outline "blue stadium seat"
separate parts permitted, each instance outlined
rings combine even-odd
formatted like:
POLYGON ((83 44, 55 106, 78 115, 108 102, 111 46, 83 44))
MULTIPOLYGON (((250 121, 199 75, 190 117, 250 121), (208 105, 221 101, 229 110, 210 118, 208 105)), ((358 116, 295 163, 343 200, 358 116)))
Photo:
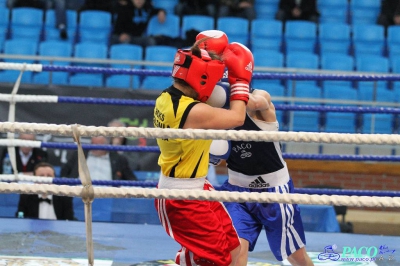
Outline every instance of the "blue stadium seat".
POLYGON ((384 114, 382 113, 376 114, 366 113, 368 114, 363 114, 362 133, 371 134, 392 134, 393 132, 393 114, 384 114))
POLYGON ((172 85, 172 78, 170 77, 162 77, 148 76, 150 77, 146 77, 142 82, 140 86, 141 89, 152 90, 163 90, 167 88, 172 85))
MULTIPOLYGON (((56 28, 56 22, 55 13, 53 9, 48 9, 45 14, 44 31, 44 39, 47 40, 62 40, 60 37, 60 33, 59 29, 56 28)), ((76 35, 78 14, 77 11, 73 10, 68 10, 66 11, 67 21, 67 27, 68 41, 72 43, 75 41, 76 35)))
MULTIPOLYGON (((37 55, 37 43, 26 39, 17 39, 13 40, 6 40, 4 44, 4 53, 11 55, 19 55, 23 56, 24 55, 33 56, 37 55)), ((5 70, 0 72, 0 81, 5 82, 15 82, 20 72, 13 70, 5 70)), ((4 62, 15 63, 26 63, 30 64, 35 62, 31 59, 4 59, 4 62)), ((25 71, 22 77, 22 82, 27 83, 31 83, 32 77, 32 71, 25 71)))
POLYGON ((348 13, 349 4, 348 0, 319 0, 321 1, 317 1, 317 7, 320 14, 319 21, 319 23, 347 23, 348 13))
POLYGON ((176 38, 180 36, 180 18, 177 16, 172 14, 168 14, 164 23, 160 23, 157 16, 153 16, 150 20, 147 27, 147 34, 148 36, 157 35, 161 35, 168 36, 172 38, 176 38))
POLYGON ((10 12, 8 8, 4 8, 0 7, 0 54, 3 50, 3 46, 4 42, 7 38, 8 33, 9 29, 9 20, 10 12))
MULTIPOLYGON (((291 116, 292 122, 290 123, 293 131, 301 131, 316 132, 320 131, 320 113, 313 111, 291 111, 292 115, 291 116)), ((317 86, 308 84, 300 84, 296 86, 294 94, 291 87, 288 88, 288 96, 291 96, 297 99, 305 98, 312 99, 318 99, 317 102, 321 97, 321 88, 317 86)), ((316 102, 307 102, 295 101, 294 104, 299 105, 313 105, 318 103, 316 102)))
POLYGON ((200 32, 206 30, 210 30, 214 29, 214 18, 210 16, 200 15, 186 15, 182 17, 181 36, 184 40, 186 37, 186 32, 193 29, 198 31, 200 32))
POLYGON ((262 18, 264 19, 256 19, 252 20, 251 25, 250 37, 251 49, 254 52, 258 50, 266 51, 264 50, 273 51, 271 50, 280 52, 282 47, 283 25, 282 21, 274 20, 269 20, 262 18))
POLYGON ((400 25, 392 26, 394 25, 390 26, 389 26, 387 30, 387 47, 389 59, 391 61, 395 58, 400 56, 400 25))
POLYGON ((249 20, 243 18, 237 17, 221 17, 217 19, 217 22, 216 29, 220 30, 226 33, 229 39, 229 42, 238 42, 246 46, 249 46, 249 34, 250 24, 249 20))
POLYGON ((69 85, 75 86, 79 86, 98 87, 102 87, 103 85, 103 78, 102 74, 93 74, 81 73, 80 73, 70 76, 69 82, 69 85))
MULTIPOLYGON (((308 69, 318 69, 319 65, 319 59, 318 55, 315 54, 310 52, 289 52, 286 56, 286 66, 287 68, 308 69)), ((317 82, 313 80, 308 80, 310 81, 296 81, 296 84, 307 84, 316 85, 317 82)), ((288 80, 288 87, 292 87, 292 80, 288 80)))
MULTIPOLYGON (((362 72, 373 72, 382 74, 389 73, 389 61, 386 57, 375 55, 361 55, 356 58, 356 70, 362 72)), ((360 99, 366 99, 364 100, 372 99, 370 93, 372 93, 374 87, 376 82, 377 88, 382 88, 384 89, 388 87, 388 81, 358 81, 357 87, 360 92, 360 99)))
MULTIPOLYGON (((76 58, 89 59, 107 59, 107 51, 108 49, 106 44, 98 43, 92 43, 89 42, 85 43, 79 43, 75 45, 74 57, 76 58)), ((86 63, 75 63, 76 65, 85 66, 90 66, 94 67, 103 66, 102 64, 98 63, 99 64, 93 63, 90 64, 86 63)))
POLYGON ((4 7, 0 7, 0 28, 4 28, 2 27, 8 28, 9 25, 10 13, 9 9, 4 7))
MULTIPOLYGON (((141 46, 132 44, 115 44, 110 47, 110 54, 109 58, 113 60, 122 60, 143 61, 143 49, 141 46)), ((106 86, 121 88, 138 88, 140 84, 140 76, 136 75, 132 77, 132 82, 131 80, 131 76, 127 75, 115 75, 115 77, 111 76, 106 79, 106 86)), ((126 64, 112 63, 110 67, 117 68, 131 68, 138 69, 142 68, 141 65, 133 65, 126 64)))
POLYGON ((319 35, 318 39, 319 43, 319 48, 320 56, 327 52, 334 52, 339 53, 348 54, 350 50, 351 38, 351 29, 349 25, 344 23, 319 23, 319 35))
POLYGON ((10 27, 11 31, 11 38, 15 39, 19 38, 23 38, 31 40, 37 43, 40 39, 43 25, 43 21, 44 11, 40 9, 36 8, 26 7, 18 7, 12 9, 11 13, 11 23, 10 27))
POLYGON ((381 1, 377 0, 351 0, 350 3, 350 12, 351 24, 355 25, 356 24, 376 24, 377 19, 379 14, 381 5, 381 1))
MULTIPOLYGON (((354 57, 351 56, 346 54, 339 53, 325 53, 321 55, 321 70, 343 71, 354 71, 354 57)), ((327 81, 323 81, 322 84, 323 87, 328 84, 338 85, 351 86, 352 86, 352 82, 350 81, 333 81, 329 80, 327 81)))
POLYGON ((349 86, 331 84, 327 84, 323 89, 322 96, 323 99, 329 100, 333 100, 340 101, 337 103, 329 103, 329 105, 338 106, 345 106, 349 105, 344 102, 347 101, 354 101, 354 102, 358 100, 357 90, 349 86))
MULTIPOLYGON (((62 57, 71 57, 72 53, 72 44, 68 42, 52 40, 48 41, 40 42, 39 49, 39 56, 62 57)), ((35 73, 33 79, 33 83, 44 84, 48 84, 49 82, 60 85, 64 85, 68 84, 68 72, 52 72, 50 76, 50 72, 38 72, 40 73, 35 73)), ((68 61, 57 61, 41 60, 39 63, 46 65, 52 64, 55 65, 68 65, 71 63, 68 61)))
POLYGON ((284 39, 285 41, 286 53, 295 52, 295 51, 304 52, 309 52, 313 53, 314 51, 317 40, 317 24, 309 21, 292 21, 287 21, 285 27, 284 39))
POLYGON ((273 84, 265 83, 260 82, 258 86, 256 86, 252 85, 253 88, 267 91, 271 96, 272 102, 275 104, 282 104, 285 103, 281 100, 276 100, 275 97, 285 97, 285 88, 283 85, 277 84, 273 84))
POLYGON ((87 10, 80 12, 79 19, 79 42, 92 42, 106 44, 108 45, 110 37, 112 26, 112 22, 111 24, 112 18, 111 13, 105 11, 95 10, 87 10))
POLYGON ((385 46, 385 42, 384 27, 380 25, 358 24, 353 26, 353 33, 352 40, 354 48, 354 52, 355 58, 361 54, 370 54, 383 55, 385 46))
POLYGON ((345 133, 356 133, 356 114, 354 113, 349 113, 331 112, 327 112, 325 118, 326 118, 325 123, 324 131, 326 132, 345 133))
MULTIPOLYGON (((275 68, 283 68, 284 66, 284 58, 283 54, 277 51, 266 50, 266 51, 257 50, 253 52, 254 62, 255 66, 258 68, 262 67, 275 68)), ((264 86, 268 84, 282 84, 281 80, 261 79, 253 79, 251 84, 255 87, 260 87, 264 86)))
POLYGON ((297 131, 314 132, 318 132, 320 131, 319 112, 311 111, 292 111, 293 113, 293 117, 292 115, 293 120, 292 125, 292 131, 297 131))
POLYGON ((279 0, 257 0, 259 1, 255 1, 255 9, 257 12, 257 18, 268 19, 274 19, 276 14, 278 10, 279 4, 279 0))
POLYGON ((137 88, 139 87, 139 83, 135 83, 135 82, 139 82, 139 79, 134 79, 134 76, 127 75, 123 75, 115 74, 117 75, 113 75, 106 78, 106 86, 112 88, 126 89, 137 88))
MULTIPOLYGON (((176 48, 168 46, 147 46, 145 49, 145 56, 144 60, 148 62, 166 62, 170 63, 173 62, 176 52, 176 48)), ((142 82, 141 87, 143 89, 164 89, 172 84, 172 80, 171 77, 151 76, 146 76, 142 82)), ((171 66, 145 66, 145 69, 152 70, 156 70, 171 71, 171 66)))

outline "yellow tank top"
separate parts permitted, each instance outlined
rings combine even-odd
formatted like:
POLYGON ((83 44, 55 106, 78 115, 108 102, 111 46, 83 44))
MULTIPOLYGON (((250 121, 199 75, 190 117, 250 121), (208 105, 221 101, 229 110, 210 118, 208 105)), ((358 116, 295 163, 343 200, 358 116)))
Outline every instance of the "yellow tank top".
MULTIPOLYGON (((205 177, 208 171, 209 155, 209 151, 212 140, 192 139, 156 139, 161 152, 158 161, 162 172, 165 176, 179 178, 188 178, 205 177)), ((153 120, 154 127, 159 128, 173 128, 180 129, 182 128, 191 109, 198 101, 184 95, 182 92, 172 86, 160 94, 156 101, 153 120)))

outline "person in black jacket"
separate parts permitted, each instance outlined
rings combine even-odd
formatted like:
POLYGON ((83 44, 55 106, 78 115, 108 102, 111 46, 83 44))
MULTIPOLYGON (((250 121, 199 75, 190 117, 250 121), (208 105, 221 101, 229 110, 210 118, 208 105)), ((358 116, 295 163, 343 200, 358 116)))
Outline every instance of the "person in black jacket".
POLYGON ((318 22, 319 13, 317 7, 316 0, 279 0, 279 6, 278 11, 275 18, 284 22, 288 20, 303 20, 315 22, 318 22))
MULTIPOLYGON (((127 159, 125 156, 114 151, 100 150, 89 150, 91 151, 84 150, 85 155, 90 174, 92 180, 137 180, 137 179, 130 167, 127 159)), ((70 177, 75 178, 79 177, 78 164, 78 152, 73 152, 68 156, 67 163, 62 166, 61 173, 61 177, 70 177)), ((99 145, 109 145, 109 139, 103 136, 98 136, 96 137, 92 137, 91 143, 99 145)))
MULTIPOLYGON (((25 218, 30 218, 66 220, 76 220, 74 217, 73 204, 72 197, 61 196, 53 195, 45 195, 25 194, 21 194, 18 205, 18 209, 16 213, 16 217, 25 218)), ((43 176, 51 178, 55 178, 55 172, 53 166, 50 164, 45 162, 41 162, 35 165, 34 172, 35 176, 43 176)))
POLYGON ((377 23, 386 27, 393 25, 400 25, 400 0, 382 0, 381 3, 381 9, 380 13, 378 17, 377 23))
MULTIPOLYGON (((21 146, 22 147, 15 147, 17 172, 25 174, 32 175, 33 171, 36 164, 43 161, 48 162, 48 153, 40 148, 25 147, 21 146)), ((36 140, 36 136, 32 134, 19 133, 19 139, 32 141, 36 140)), ((5 174, 3 170, 3 163, 4 159, 8 153, 8 149, 6 148, 2 150, 1 156, 0 173, 5 174)))
POLYGON ((158 40, 162 36, 146 36, 146 32, 149 21, 153 16, 157 16, 160 23, 164 23, 166 18, 166 11, 161 8, 157 8, 152 5, 151 1, 147 0, 131 0, 127 1, 119 1, 118 5, 116 8, 116 19, 112 39, 112 44, 123 43, 127 43, 140 45, 144 47, 151 45, 156 45, 163 44, 158 40))

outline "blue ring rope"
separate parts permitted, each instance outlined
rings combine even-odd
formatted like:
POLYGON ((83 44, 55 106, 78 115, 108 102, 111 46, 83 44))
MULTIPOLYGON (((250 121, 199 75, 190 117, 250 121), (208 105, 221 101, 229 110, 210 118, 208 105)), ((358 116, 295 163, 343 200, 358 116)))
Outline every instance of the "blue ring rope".
MULTIPOLYGON (((400 81, 400 74, 389 74, 383 75, 371 74, 372 75, 365 74, 354 74, 350 75, 336 74, 310 74, 288 73, 253 73, 253 79, 280 79, 303 80, 325 80, 364 81, 376 81, 380 80, 393 81, 400 81)), ((139 69, 122 68, 96 67, 70 66, 46 65, 42 65, 42 71, 71 72, 92 73, 115 74, 125 74, 147 76, 171 76, 171 71, 162 71, 139 69)))
MULTIPOLYGON (((276 104, 275 107, 276 110, 291 111, 308 111, 331 112, 340 112, 363 113, 381 113, 400 114, 400 108, 384 107, 364 107, 342 106, 334 106, 312 105, 304 105, 282 104, 276 104)), ((156 101, 152 100, 134 100, 111 98, 104 98, 82 97, 60 96, 58 98, 58 103, 66 103, 89 104, 96 104, 115 105, 151 107, 154 107, 156 101)))
MULTIPOLYGON (((390 155, 386 156, 376 155, 340 155, 318 154, 309 154, 283 153, 283 158, 288 159, 318 160, 350 161, 389 161, 396 162, 400 161, 400 156, 390 155)), ((155 152, 159 153, 159 146, 136 146, 114 145, 104 145, 86 144, 82 144, 82 148, 91 150, 96 149, 106 150, 111 151, 118 151, 141 152, 155 152)), ((72 149, 77 149, 77 145, 72 143, 43 142, 41 144, 41 148, 49 148, 72 149)))

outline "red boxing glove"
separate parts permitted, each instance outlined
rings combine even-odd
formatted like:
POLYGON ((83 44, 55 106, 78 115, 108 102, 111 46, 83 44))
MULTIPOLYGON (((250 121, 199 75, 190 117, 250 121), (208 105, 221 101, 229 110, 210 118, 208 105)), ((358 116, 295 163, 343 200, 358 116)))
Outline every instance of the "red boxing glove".
POLYGON ((219 55, 222 55, 224 51, 228 44, 228 39, 227 35, 223 32, 219 30, 207 30, 199 33, 196 37, 196 41, 197 41, 204 38, 210 38, 200 44, 199 46, 200 48, 208 51, 212 51, 219 55))
POLYGON ((231 86, 230 95, 230 101, 235 100, 243 100, 247 104, 249 97, 249 85, 251 81, 254 65, 254 59, 251 51, 245 46, 239 43, 233 42, 227 46, 223 55, 223 59, 225 64, 228 69, 228 81, 231 86))

